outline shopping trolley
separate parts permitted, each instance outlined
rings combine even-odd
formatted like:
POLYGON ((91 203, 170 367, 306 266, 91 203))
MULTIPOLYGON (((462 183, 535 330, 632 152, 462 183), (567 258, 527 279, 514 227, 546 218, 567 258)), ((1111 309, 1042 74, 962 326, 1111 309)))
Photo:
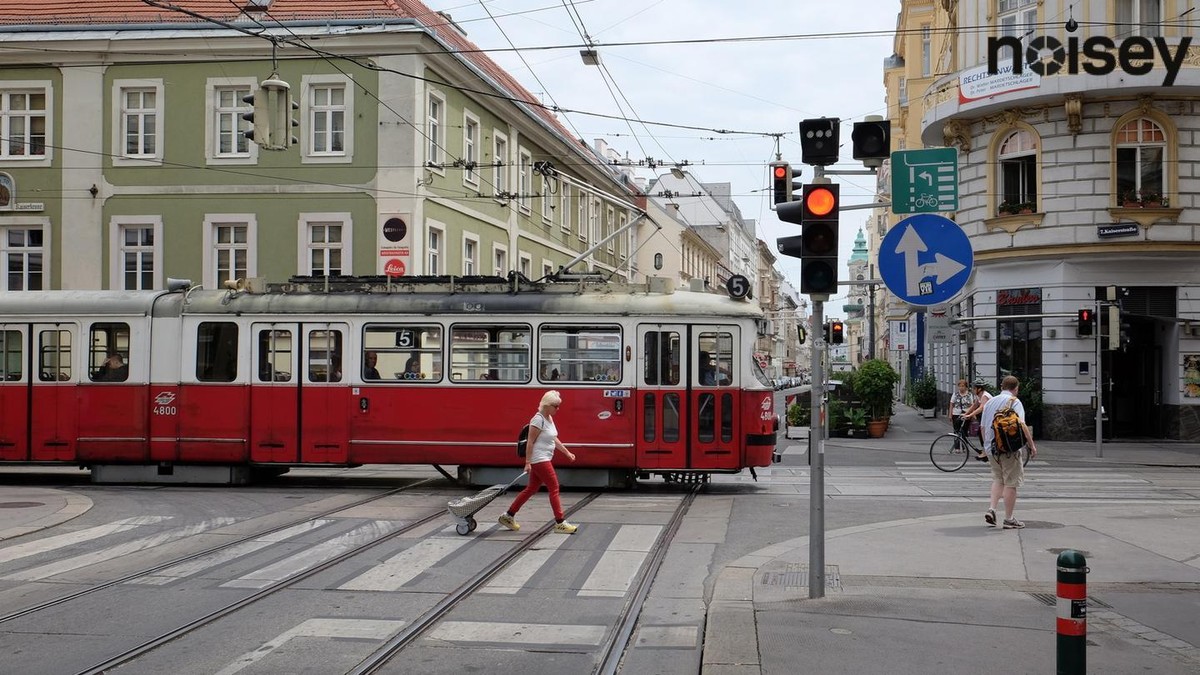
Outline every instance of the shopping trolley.
POLYGON ((447 505, 447 510, 456 522, 456 532, 460 535, 466 535, 476 529, 477 525, 474 515, 481 510, 527 475, 523 472, 507 484, 500 484, 491 486, 472 496, 463 497, 449 501, 447 505))

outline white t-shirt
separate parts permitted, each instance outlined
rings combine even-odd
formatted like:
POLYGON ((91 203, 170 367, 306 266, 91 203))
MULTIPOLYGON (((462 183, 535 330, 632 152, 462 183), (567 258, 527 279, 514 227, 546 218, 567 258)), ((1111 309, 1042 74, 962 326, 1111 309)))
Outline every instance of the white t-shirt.
POLYGON ((548 418, 538 412, 530 419, 529 426, 538 428, 540 431, 528 454, 530 464, 551 461, 554 455, 558 434, 556 426, 552 418, 548 418))
POLYGON ((983 432, 983 446, 988 455, 994 455, 993 443, 994 439, 994 432, 992 428, 992 422, 997 412, 1007 406, 1009 401, 1013 400, 1013 409, 1024 423, 1024 412, 1023 404, 1010 391, 1001 391, 1001 393, 989 399, 984 405, 980 415, 983 432))

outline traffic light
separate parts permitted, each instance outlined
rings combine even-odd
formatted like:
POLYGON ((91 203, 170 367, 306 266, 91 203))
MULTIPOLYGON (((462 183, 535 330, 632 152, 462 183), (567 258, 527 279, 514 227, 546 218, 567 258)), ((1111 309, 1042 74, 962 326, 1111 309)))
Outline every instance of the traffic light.
POLYGON ((807 330, 803 327, 797 327, 798 339, 798 343, 803 345, 806 341, 807 335, 807 330))
POLYGON ((807 294, 832 294, 837 291, 838 275, 839 184, 805 184, 802 191, 801 210, 801 292, 807 294))
POLYGON ((830 344, 842 344, 844 341, 844 324, 840 321, 832 321, 828 324, 829 328, 829 335, 827 341, 830 344))
POLYGON ((799 125, 802 154, 802 162, 806 164, 823 166, 837 163, 839 151, 839 132, 840 120, 836 118, 818 118, 802 120, 799 125))
POLYGON ((253 129, 245 131, 244 135, 265 150, 285 150, 292 144, 298 142, 291 134, 292 127, 299 127, 299 122, 291 116, 291 112, 300 106, 290 97, 290 85, 274 74, 269 78, 262 81, 251 95, 243 97, 243 101, 253 105, 253 111, 242 114, 242 118, 253 123, 253 129))
POLYGON ((1108 341, 1107 348, 1110 350, 1116 350, 1120 348, 1122 344, 1122 324, 1120 318, 1120 308, 1116 305, 1108 305, 1108 341))
POLYGON ((788 162, 777 161, 770 163, 772 180, 773 204, 778 204, 792 201, 792 183, 793 179, 791 167, 788 162))
POLYGON ((1077 334, 1082 337, 1093 335, 1094 310, 1088 308, 1078 309, 1077 318, 1077 334))
POLYGON ((853 127, 852 134, 853 158, 862 161, 865 166, 881 166, 884 159, 890 158, 890 122, 877 115, 867 116, 862 122, 856 122, 853 127))

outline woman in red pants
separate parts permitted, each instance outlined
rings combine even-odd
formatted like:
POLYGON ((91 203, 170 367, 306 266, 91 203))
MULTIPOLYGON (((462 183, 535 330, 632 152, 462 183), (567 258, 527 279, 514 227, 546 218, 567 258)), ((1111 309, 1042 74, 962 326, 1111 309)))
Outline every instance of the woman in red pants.
POLYGON ((520 525, 515 520, 515 515, 528 499, 538 492, 543 484, 548 487, 550 503, 556 520, 555 533, 570 534, 577 532, 577 526, 565 521, 559 494, 559 484, 552 462, 555 452, 560 451, 572 462, 576 458, 559 439, 553 416, 561 406, 562 400, 559 391, 549 390, 542 396, 538 412, 530 419, 525 470, 529 477, 528 485, 516 497, 505 514, 501 515, 498 520, 501 525, 513 531, 520 530, 520 525))

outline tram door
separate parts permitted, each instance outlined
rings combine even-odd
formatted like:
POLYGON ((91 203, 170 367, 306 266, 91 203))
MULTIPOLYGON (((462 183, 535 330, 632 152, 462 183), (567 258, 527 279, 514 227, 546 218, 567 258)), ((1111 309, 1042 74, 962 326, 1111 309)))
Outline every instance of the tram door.
POLYGON ((300 460, 306 463, 344 463, 348 461, 349 416, 350 416, 348 379, 343 371, 348 326, 343 323, 306 323, 301 325, 300 355, 304 380, 301 389, 299 417, 300 421, 300 460))
POLYGON ((740 400, 738 383, 741 373, 742 360, 739 355, 739 328, 734 325, 692 325, 691 348, 693 368, 689 368, 691 408, 694 412, 689 431, 690 440, 689 467, 700 470, 737 469, 741 460, 738 439, 742 433, 738 427, 740 400))
POLYGON ((0 325, 0 461, 19 461, 28 459, 29 408, 28 404, 29 390, 32 381, 27 366, 29 364, 25 325, 0 325))
POLYGON ((30 434, 30 459, 34 461, 55 461, 75 459, 75 441, 77 437, 77 412, 75 383, 77 379, 75 352, 77 344, 78 325, 60 324, 33 324, 34 364, 30 377, 34 384, 31 399, 30 434))
POLYGON ((297 437, 300 393, 298 383, 301 376, 297 351, 298 323, 254 323, 252 327, 253 353, 252 357, 251 416, 250 453, 252 462, 297 462, 299 458, 299 441, 297 437))
POLYGON ((670 324, 643 324, 638 327, 638 347, 637 400, 635 404, 637 419, 637 466, 643 469, 681 469, 687 467, 688 392, 682 366, 687 363, 687 326, 670 324))

